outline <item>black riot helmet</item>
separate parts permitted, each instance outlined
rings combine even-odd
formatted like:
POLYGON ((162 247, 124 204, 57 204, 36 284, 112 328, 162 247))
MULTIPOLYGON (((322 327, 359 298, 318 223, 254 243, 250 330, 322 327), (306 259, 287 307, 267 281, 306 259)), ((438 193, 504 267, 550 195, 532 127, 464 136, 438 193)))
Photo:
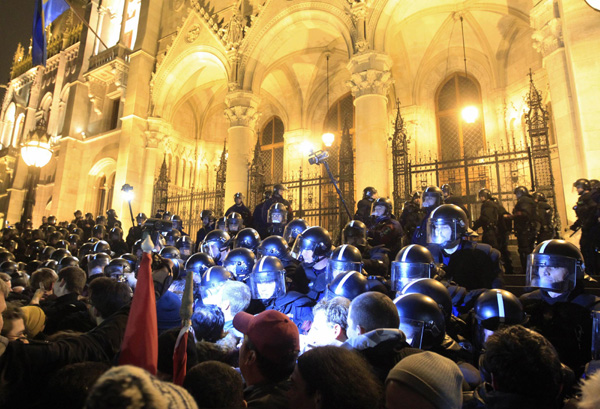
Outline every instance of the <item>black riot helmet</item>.
POLYGON ((125 253, 121 255, 120 258, 126 260, 130 265, 132 271, 135 271, 136 269, 138 258, 134 254, 130 253, 125 253))
POLYGON ((443 194, 442 190, 436 186, 430 186, 425 189, 422 195, 422 201, 421 206, 424 208, 433 209, 443 204, 444 203, 443 194))
POLYGON ((140 226, 147 220, 147 217, 145 213, 139 212, 136 217, 136 221, 139 227, 140 226))
POLYGON ((285 205, 281 203, 274 203, 268 208, 267 221, 268 223, 277 224, 283 224, 287 223, 287 215, 288 211, 285 205))
POLYGON ((458 206, 451 204, 445 204, 438 207, 431 212, 427 221, 427 243, 435 243, 446 249, 456 247, 459 243, 462 237, 466 234, 468 226, 468 219, 466 213, 458 206))
POLYGON ((555 293, 565 293, 569 292, 575 288, 577 281, 582 279, 584 275, 584 262, 582 254, 578 247, 571 243, 563 240, 554 239, 547 240, 537 245, 532 254, 529 255, 527 261, 526 284, 527 286, 539 288, 543 290, 555 293))
POLYGON ((282 184, 275 184, 273 188, 273 194, 280 194, 279 190, 280 191, 281 190, 285 191, 289 189, 282 184))
POLYGON ((395 291, 400 291, 409 283, 416 280, 426 278, 433 278, 436 271, 436 268, 433 257, 428 249, 422 245, 412 244, 401 249, 396 256, 395 261, 392 262, 391 271, 391 288, 395 291))
POLYGON ((90 273, 92 269, 98 267, 102 267, 104 270, 104 267, 108 265, 111 260, 111 258, 108 254, 102 253, 96 253, 98 254, 88 255, 87 257, 88 261, 87 262, 87 269, 90 273))
POLYGON ((111 249, 110 244, 106 241, 102 240, 98 240, 94 245, 93 249, 93 253, 105 253, 111 256, 115 254, 111 251, 111 249))
POLYGON ((171 220, 173 227, 174 230, 178 230, 183 229, 183 222, 182 218, 178 215, 172 215, 170 220, 171 220))
POLYGON ((430 278, 424 278, 413 281, 406 285, 402 290, 402 294, 419 293, 430 297, 437 303, 444 315, 447 323, 450 318, 452 313, 452 298, 447 288, 440 281, 430 278))
POLYGON ((96 217, 96 224, 106 225, 107 223, 106 217, 104 215, 100 215, 96 217))
POLYGON ((235 237, 233 243, 233 248, 245 248, 250 250, 256 252, 257 248, 261 242, 260 234, 253 228, 248 227, 239 231, 235 237))
POLYGON ((363 199, 372 200, 374 200, 374 196, 377 194, 377 190, 373 187, 370 187, 370 186, 363 189, 363 199))
POLYGON ((180 259, 181 257, 180 251, 174 246, 166 246, 161 249, 159 253, 163 258, 172 259, 180 259))
POLYGON ((448 184, 443 184, 441 187, 442 192, 444 197, 446 197, 452 194, 450 185, 448 184))
POLYGON ((220 230, 226 232, 228 231, 227 226, 227 217, 222 217, 218 219, 217 218, 216 224, 215 226, 216 230, 220 230))
POLYGON ((175 247, 180 251, 180 255, 183 260, 187 259, 191 254, 193 244, 191 239, 190 236, 184 235, 186 236, 182 236, 176 240, 175 247))
POLYGON ((230 238, 229 234, 222 230, 216 230, 211 231, 207 234, 203 241, 201 245, 202 252, 206 253, 218 262, 221 257, 221 252, 227 249, 229 244, 230 238))
MULTIPOLYGON (((55 247, 51 246, 46 246, 43 250, 40 255, 40 259, 41 261, 45 261, 49 259, 52 254, 56 249, 55 247)), ((1 258, 7 254, 11 254, 12 255, 11 253, 0 253, 0 261, 4 261, 1 258)), ((14 256, 12 258, 14 261, 14 256)))
POLYGON ((8 260, 1 263, 0 264, 0 272, 5 273, 11 275, 14 273, 18 272, 19 268, 17 263, 13 261, 8 260))
POLYGON ((265 190, 263 193, 263 201, 265 201, 269 199, 272 195, 272 191, 270 190, 265 190))
POLYGON ((486 188, 483 188, 479 190, 478 197, 481 198, 485 198, 485 200, 490 200, 492 197, 490 190, 486 188))
POLYGON ((590 181, 590 185, 591 189, 599 189, 600 187, 600 180, 595 179, 591 179, 590 181))
POLYGON ((94 252, 94 243, 89 242, 85 242, 87 243, 82 244, 78 251, 77 257, 81 260, 86 256, 89 254, 93 254, 94 252))
POLYGON ((308 225, 305 220, 299 218, 293 220, 287 224, 284 230, 283 237, 288 243, 291 246, 295 240, 298 235, 308 228, 308 225))
POLYGON ((342 240, 344 244, 350 244, 356 246, 363 246, 367 244, 367 228, 365 224, 361 221, 356 220, 352 220, 347 223, 343 229, 342 234, 342 240))
POLYGON ((583 189, 583 191, 590 191, 591 189, 591 184, 589 180, 584 178, 579 178, 581 179, 577 179, 573 184, 573 187, 583 189))
POLYGON ((46 244, 43 240, 37 239, 39 240, 35 240, 28 244, 26 251, 26 254, 32 259, 36 259, 42 252, 46 245, 46 244))
POLYGON ((208 254, 204 253, 195 253, 186 260, 185 267, 185 272, 191 272, 198 276, 202 276, 209 268, 216 265, 215 261, 208 254))
POLYGON ((105 238, 106 234, 106 227, 102 224, 97 224, 93 227, 92 232, 92 236, 101 240, 105 238))
POLYGON ((67 250, 63 248, 59 248, 55 250, 54 250, 50 256, 50 259, 57 260, 55 261, 60 262, 64 257, 71 256, 71 253, 67 250))
POLYGON ((529 193, 528 189, 524 186, 517 186, 514 190, 514 194, 517 198, 518 199, 522 197, 522 196, 526 196, 530 194, 529 193))
POLYGON ((181 232, 178 230, 173 228, 173 229, 168 231, 165 235, 164 238, 167 246, 174 246, 176 242, 181 236, 181 232))
POLYGON ((111 260, 108 265, 104 269, 104 273, 108 276, 115 279, 120 282, 129 282, 128 277, 129 276, 133 275, 133 271, 131 268, 131 266, 127 260, 120 258, 116 258, 111 260))
POLYGON ((344 297, 352 301, 355 298, 368 290, 368 281, 366 276, 360 272, 354 271, 349 271, 336 276, 327 286, 327 298, 330 299, 339 296, 344 297))
POLYGON ((273 235, 266 238, 261 242, 257 249, 258 257, 272 256, 281 259, 286 258, 290 254, 288 245, 286 241, 281 236, 277 236, 273 235))
POLYGON ((546 202, 547 200, 545 194, 542 192, 534 192, 532 196, 535 201, 538 202, 546 202))
POLYGON ((223 260, 222 264, 229 272, 233 274, 235 279, 239 281, 244 281, 251 272, 256 261, 256 257, 252 251, 246 248, 237 248, 230 251, 223 260))
POLYGON ((210 267, 203 275, 201 282, 201 294, 202 300, 205 305, 211 304, 215 305, 220 302, 220 291, 225 282, 229 280, 234 280, 233 275, 223 267, 219 266, 210 267))
POLYGON ((397 297, 394 301, 400 318, 400 328, 407 337, 407 342, 414 347, 427 350, 440 345, 445 336, 445 319, 441 310, 435 300, 428 296, 417 293, 412 293, 397 297))
POLYGON ((227 230, 230 232, 238 232, 242 229, 244 228, 244 224, 243 219, 240 213, 236 212, 231 212, 227 217, 227 230))
POLYGON ((49 268, 57 272, 58 263, 57 261, 52 259, 48 259, 43 263, 43 267, 49 268))
POLYGON ((69 256, 64 256, 58 263, 57 268, 57 272, 60 272, 63 268, 71 266, 79 267, 79 260, 77 257, 69 256))
POLYGON ((60 240, 59 240, 53 245, 58 249, 68 249, 69 244, 66 240, 62 239, 60 240))
POLYGON ((473 340, 477 348, 483 348, 484 344, 487 339, 493 332, 506 326, 525 324, 527 320, 527 317, 523 310, 523 306, 517 297, 513 294, 505 290, 497 289, 491 289, 484 292, 477 298, 474 309, 474 320, 475 318, 473 340))
POLYGON ((53 215, 49 215, 47 219, 47 224, 52 226, 56 225, 56 223, 57 221, 55 216, 53 215))
POLYGON ((165 220, 170 220, 172 216, 172 213, 169 211, 165 211, 162 215, 162 219, 165 220))
POLYGON ((208 209, 204 209, 206 210, 202 210, 201 215, 201 219, 203 219, 203 222, 205 218, 208 218, 212 220, 210 221, 214 220, 214 218, 213 211, 208 209))
POLYGON ((314 226, 307 229, 299 235, 297 237, 292 250, 292 256, 304 263, 306 257, 302 254, 307 251, 312 251, 312 262, 309 264, 313 265, 323 259, 328 257, 331 252, 332 240, 328 231, 320 226, 314 226))
POLYGON ((378 207, 384 207, 384 212, 383 216, 388 217, 392 214, 393 207, 392 202, 390 199, 386 198, 377 198, 371 205, 371 214, 373 214, 377 206, 378 207))
POLYGON ((266 256, 259 259, 255 264, 249 278, 249 283, 253 299, 267 300, 280 297, 286 294, 285 278, 286 274, 284 267, 280 260, 275 257, 270 256, 266 256))
POLYGON ((326 272, 326 282, 332 282, 337 276, 350 271, 362 272, 363 263, 362 260, 362 256, 359 250, 351 245, 345 244, 335 248, 329 257, 326 272))
POLYGON ((238 192, 234 194, 234 202, 237 199, 239 199, 243 201, 244 197, 244 195, 240 192, 238 192))
POLYGON ((112 240, 121 240, 123 236, 123 230, 119 227, 114 227, 110 229, 109 234, 109 238, 112 240))

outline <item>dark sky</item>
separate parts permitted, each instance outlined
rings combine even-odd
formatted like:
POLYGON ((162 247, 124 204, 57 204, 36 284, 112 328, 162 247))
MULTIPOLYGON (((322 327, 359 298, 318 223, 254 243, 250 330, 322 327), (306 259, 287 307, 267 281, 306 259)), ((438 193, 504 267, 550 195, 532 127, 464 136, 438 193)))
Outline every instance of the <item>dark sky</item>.
MULTIPOLYGON (((34 0, 0 0, 0 84, 6 85, 10 79, 10 69, 12 65, 12 60, 18 44, 20 42, 26 47, 28 47, 32 31, 33 20, 34 0)), ((5 88, 0 88, 0 101, 4 98, 5 88)))

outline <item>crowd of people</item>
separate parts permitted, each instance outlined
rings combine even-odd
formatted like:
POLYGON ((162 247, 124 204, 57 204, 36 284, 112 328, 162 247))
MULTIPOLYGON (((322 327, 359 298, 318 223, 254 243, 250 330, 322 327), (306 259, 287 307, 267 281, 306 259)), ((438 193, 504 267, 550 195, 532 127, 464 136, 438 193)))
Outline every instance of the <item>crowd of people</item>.
POLYGON ((235 204, 219 219, 209 208, 202 212, 203 225, 192 241, 179 216, 162 211, 150 218, 141 212, 125 238, 115 210, 96 217, 77 210, 71 223, 48 216, 37 229, 29 222, 4 229, 0 245, 0 407, 39 408, 371 408, 597 408, 599 402, 600 374, 595 374, 600 353, 595 311, 600 310, 600 299, 585 290, 598 268, 600 187, 597 181, 578 180, 577 221, 571 230, 582 229, 580 248, 559 238, 552 221, 554 213, 540 192, 531 196, 525 186, 515 188, 517 203, 511 215, 487 189, 480 190, 481 210, 473 222, 464 204, 444 185, 413 194, 396 220, 390 199, 378 197, 375 187, 366 187, 353 220, 345 225, 338 239, 321 226, 309 226, 305 220, 294 218, 283 185, 277 185, 252 212, 244 205, 242 193, 235 194, 235 204), (156 302, 158 357, 156 374, 131 365, 118 365, 144 250, 151 248, 151 273, 156 302), (187 348, 186 376, 181 383, 174 374, 174 353, 182 323, 182 299, 187 283, 193 283, 193 312, 187 348), (504 289, 505 274, 513 273, 507 239, 514 227, 527 291, 516 295, 504 289))

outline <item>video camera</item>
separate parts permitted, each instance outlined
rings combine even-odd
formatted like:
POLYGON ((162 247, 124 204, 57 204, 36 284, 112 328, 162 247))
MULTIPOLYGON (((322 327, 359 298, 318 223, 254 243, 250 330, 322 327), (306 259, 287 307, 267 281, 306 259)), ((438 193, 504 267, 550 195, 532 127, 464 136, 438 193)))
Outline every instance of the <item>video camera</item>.
POLYGON ((328 152, 323 150, 319 150, 310 154, 308 157, 309 164, 314 165, 322 163, 328 158, 329 158, 329 154, 328 152))
POLYGON ((164 220, 156 218, 150 218, 146 220, 143 226, 143 230, 152 231, 156 231, 162 233, 166 233, 172 230, 173 226, 172 222, 168 220, 164 220))

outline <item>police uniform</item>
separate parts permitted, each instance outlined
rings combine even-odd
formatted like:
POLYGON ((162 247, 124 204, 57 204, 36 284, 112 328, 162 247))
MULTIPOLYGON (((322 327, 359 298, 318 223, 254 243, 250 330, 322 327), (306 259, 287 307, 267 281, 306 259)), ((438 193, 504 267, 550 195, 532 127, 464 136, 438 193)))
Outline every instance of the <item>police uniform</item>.
POLYGON ((497 204, 491 199, 487 199, 482 202, 480 216, 473 224, 473 230, 477 230, 481 227, 483 229, 482 242, 491 246, 496 249, 500 250, 497 234, 497 224, 499 217, 499 209, 497 204))
POLYGON ((400 217, 400 223, 403 228, 404 234, 404 246, 410 244, 415 231, 420 224, 424 218, 424 213, 419 204, 412 200, 406 202, 400 217))
POLYGON ((233 205, 226 211, 225 216, 229 216, 231 213, 235 212, 240 214, 241 215, 244 222, 244 226, 248 227, 252 226, 252 216, 250 211, 248 207, 247 207, 242 203, 239 205, 235 204, 233 205))
POLYGON ((518 200, 513 210, 514 224, 517 240, 518 249, 521 265, 524 271, 526 269, 527 263, 526 257, 532 252, 535 246, 535 242, 537 235, 538 228, 536 224, 536 204, 529 194, 523 194, 518 200))

